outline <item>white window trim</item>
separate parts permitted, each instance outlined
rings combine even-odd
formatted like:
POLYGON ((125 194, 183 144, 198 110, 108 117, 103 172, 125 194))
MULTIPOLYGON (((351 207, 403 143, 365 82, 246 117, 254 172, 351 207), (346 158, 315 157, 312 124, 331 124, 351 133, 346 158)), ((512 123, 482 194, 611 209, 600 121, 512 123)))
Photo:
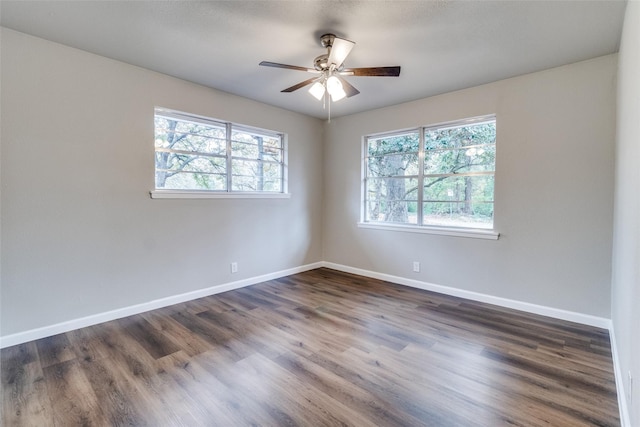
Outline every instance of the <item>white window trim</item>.
MULTIPOLYGON (((404 132, 409 133, 417 130, 421 133, 420 142, 422 146, 424 131, 427 129, 447 127, 447 125, 458 126, 461 124, 480 124, 491 121, 497 121, 497 117, 494 113, 465 119, 443 122, 415 128, 400 129, 396 131, 382 132, 363 136, 361 146, 362 151, 361 162, 361 187, 360 218, 357 224, 358 228, 372 229, 403 232, 449 236, 490 240, 499 240, 500 234, 495 228, 489 229, 454 227, 390 223, 385 223, 369 221, 365 221, 366 190, 364 185, 366 178, 367 139, 370 137, 379 137, 389 135, 400 135, 404 132)), ((421 171, 424 159, 419 158, 421 171)), ((423 173, 419 177, 424 178, 423 173)), ((423 186, 420 181, 419 186, 423 186)))
MULTIPOLYGON (((222 121, 215 119, 182 112, 162 107, 154 107, 154 118, 158 112, 167 114, 180 119, 197 122, 207 125, 214 123, 226 126, 229 135, 231 125, 235 129, 242 129, 261 132, 267 135, 279 135, 282 139, 282 192, 254 192, 210 190, 156 189, 148 191, 152 199, 271 199, 285 199, 291 197, 288 187, 288 134, 247 125, 222 121)), ((231 161, 230 155, 227 162, 231 161)))
POLYGON ((291 198, 291 193, 262 192, 241 192, 209 191, 187 190, 166 190, 158 189, 149 192, 152 199, 215 199, 234 198, 257 199, 261 198, 266 199, 274 199, 291 198))
POLYGON ((381 230, 428 234, 470 238, 493 240, 499 240, 500 233, 494 230, 488 229, 461 228, 449 227, 422 226, 407 224, 375 223, 373 222, 357 222, 358 228, 376 229, 381 230))

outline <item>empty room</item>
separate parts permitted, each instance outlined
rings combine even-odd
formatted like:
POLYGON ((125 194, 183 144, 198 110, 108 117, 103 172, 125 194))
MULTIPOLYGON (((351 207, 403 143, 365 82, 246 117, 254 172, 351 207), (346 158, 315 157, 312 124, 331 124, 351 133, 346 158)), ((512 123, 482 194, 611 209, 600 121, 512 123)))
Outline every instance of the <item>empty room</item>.
POLYGON ((640 426, 640 138, 640 1, 34 1, 0 0, 0 426, 640 426))

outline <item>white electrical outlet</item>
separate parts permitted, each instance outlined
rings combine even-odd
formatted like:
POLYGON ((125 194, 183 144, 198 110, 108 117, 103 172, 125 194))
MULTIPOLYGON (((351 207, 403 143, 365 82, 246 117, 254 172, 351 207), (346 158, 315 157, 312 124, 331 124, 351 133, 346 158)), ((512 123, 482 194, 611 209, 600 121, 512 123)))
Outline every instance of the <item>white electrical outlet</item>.
POLYGON ((231 267, 231 273, 237 273, 238 271, 238 263, 236 262, 231 262, 230 269, 231 267))
POLYGON ((413 264, 413 272, 420 272, 420 262, 418 261, 414 261, 413 264))

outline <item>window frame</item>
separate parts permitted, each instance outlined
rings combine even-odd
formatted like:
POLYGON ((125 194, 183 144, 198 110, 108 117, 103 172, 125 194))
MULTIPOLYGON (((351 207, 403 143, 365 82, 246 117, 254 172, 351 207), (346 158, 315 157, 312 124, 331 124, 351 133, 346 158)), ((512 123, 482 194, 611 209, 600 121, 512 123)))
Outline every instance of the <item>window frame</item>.
MULTIPOLYGON (((493 201, 494 207, 492 228, 458 226, 449 226, 430 224, 424 224, 424 180, 432 175, 425 172, 425 133, 430 130, 462 127, 490 122, 495 122, 497 133, 497 119, 495 114, 479 116, 416 127, 366 135, 362 139, 360 217, 357 226, 362 228, 419 233, 498 240, 500 233, 495 230, 495 187, 493 201), (369 140, 389 136, 400 136, 417 132, 419 138, 418 159, 418 173, 416 177, 418 182, 416 203, 417 207, 416 215, 417 219, 416 224, 395 222, 373 221, 367 219, 367 183, 370 178, 368 170, 368 158, 369 140)), ((493 174, 483 173, 469 173, 473 175, 492 175, 495 181, 496 166, 497 158, 494 162, 493 174)), ((467 176, 467 174, 462 173, 450 175, 467 176)), ((413 178, 413 175, 407 175, 404 179, 413 178)))
POLYGON ((203 155, 207 157, 218 157, 224 160, 226 165, 224 176, 226 183, 226 189, 177 189, 157 188, 156 176, 157 172, 156 155, 158 151, 154 146, 154 189, 149 192, 152 198, 200 199, 205 198, 289 198, 288 185, 288 141, 287 134, 258 127, 215 119, 161 107, 154 107, 154 141, 156 134, 156 128, 155 121, 158 116, 166 118, 197 123, 207 126, 225 129, 224 150, 222 154, 203 153, 195 151, 187 154, 203 155), (264 164, 277 164, 280 169, 280 191, 246 191, 233 189, 233 160, 258 162, 264 164), (280 148, 281 160, 278 162, 260 159, 245 159, 233 154, 233 132, 238 130, 270 137, 274 137, 280 139, 280 148))

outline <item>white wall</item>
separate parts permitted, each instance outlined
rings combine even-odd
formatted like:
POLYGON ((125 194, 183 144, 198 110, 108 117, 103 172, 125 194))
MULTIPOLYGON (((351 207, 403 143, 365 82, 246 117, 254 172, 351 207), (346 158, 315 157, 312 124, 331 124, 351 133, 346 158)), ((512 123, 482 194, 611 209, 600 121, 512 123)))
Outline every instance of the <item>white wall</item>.
POLYGON ((610 317, 610 296, 614 159, 616 54, 592 60, 386 108, 331 120, 325 141, 325 173, 324 260, 337 264, 514 300, 605 318, 610 317), (502 237, 495 241, 359 228, 362 135, 437 123, 493 113, 497 115, 497 160, 495 201, 495 227, 502 237), (421 261, 422 273, 412 273, 412 261, 421 261))
POLYGON ((392 107, 335 119, 328 125, 310 118, 29 36, 3 28, 1 73, 2 149, 1 167, 1 335, 3 336, 165 297, 325 260, 334 263, 609 319, 611 267, 616 54, 609 56, 392 107), (502 237, 496 241, 362 229, 355 226, 359 217, 361 138, 366 134, 492 113, 498 116, 498 141, 495 225, 502 237), (261 200, 151 200, 147 194, 153 185, 153 106, 160 106, 289 133, 291 199, 261 200), (411 273, 411 261, 422 262, 422 273, 411 273), (241 272, 230 275, 229 262, 238 261, 241 272))
POLYGON ((617 131, 613 257, 612 292, 612 318, 616 340, 620 371, 626 399, 633 397, 633 402, 626 400, 627 407, 631 418, 630 426, 640 426, 640 311, 638 307, 640 300, 640 168, 638 163, 640 159, 640 2, 630 1, 627 6, 619 56, 617 115, 617 131), (629 390, 628 372, 633 374, 634 382, 633 392, 629 390))
POLYGON ((2 142, 1 199, 1 335, 4 336, 191 291, 321 261, 322 126, 319 120, 217 91, 2 28, 1 39, 1 138, 2 142), (154 186, 153 122, 154 106, 161 106, 219 119, 285 132, 289 139, 289 179, 290 199, 230 200, 151 200, 148 193, 154 186), (238 261, 240 273, 231 276, 228 263, 238 261))

